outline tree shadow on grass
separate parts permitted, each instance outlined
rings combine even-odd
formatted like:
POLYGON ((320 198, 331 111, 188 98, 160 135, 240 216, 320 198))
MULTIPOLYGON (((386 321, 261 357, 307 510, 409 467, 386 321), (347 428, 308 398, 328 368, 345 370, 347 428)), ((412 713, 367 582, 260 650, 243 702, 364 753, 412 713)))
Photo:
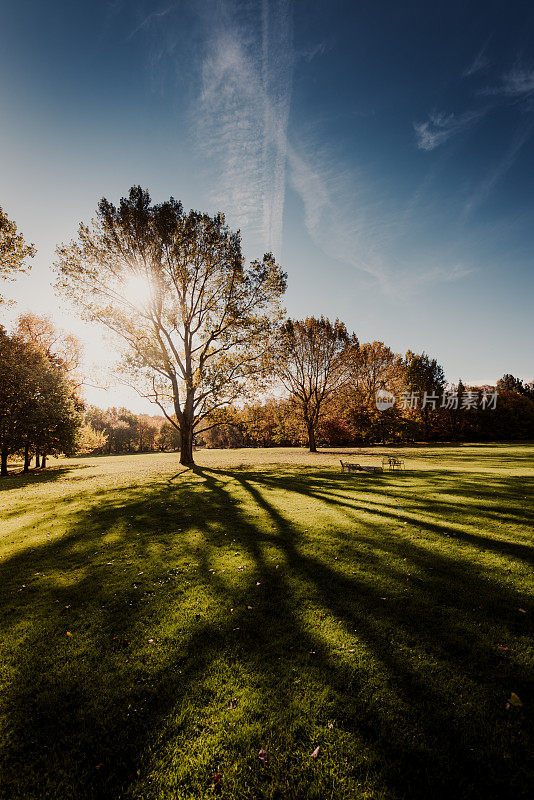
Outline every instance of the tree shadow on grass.
POLYGON ((36 485, 49 483, 68 477, 69 481, 85 479, 83 475, 72 476, 73 471, 88 469, 90 465, 72 464, 68 466, 52 466, 42 470, 31 470, 26 473, 21 472, 16 473, 11 470, 10 475, 0 478, 0 492, 15 489, 20 489, 30 485, 36 485))
MULTIPOLYGON (((357 797, 366 791, 376 798, 466 797, 527 797, 530 723, 523 711, 506 711, 505 698, 512 689, 532 706, 531 674, 519 648, 533 604, 515 586, 497 581, 491 569, 449 546, 443 550, 398 531, 399 515, 379 481, 355 487, 328 470, 197 470, 122 492, 102 491, 92 507, 71 517, 69 534, 0 563, 1 626, 7 675, 3 716, 4 764, 0 779, 0 797, 13 798, 209 797, 209 776, 221 768, 228 797, 330 798, 357 797), (326 514, 343 508, 351 515, 341 530, 338 516, 327 540, 308 535, 300 518, 289 519, 285 499, 312 499, 326 514), (269 769, 261 769, 255 755, 262 745, 272 754, 269 769), (317 763, 308 756, 318 743, 324 750, 317 763), (241 699, 237 709, 225 709, 234 694, 241 699)), ((398 476, 388 492, 401 491, 410 479, 398 476)), ((429 522, 427 533, 438 542, 442 528, 429 522)), ((471 551, 478 545, 469 538, 461 543, 471 551)), ((511 553, 500 550, 495 555, 504 561, 511 553)))

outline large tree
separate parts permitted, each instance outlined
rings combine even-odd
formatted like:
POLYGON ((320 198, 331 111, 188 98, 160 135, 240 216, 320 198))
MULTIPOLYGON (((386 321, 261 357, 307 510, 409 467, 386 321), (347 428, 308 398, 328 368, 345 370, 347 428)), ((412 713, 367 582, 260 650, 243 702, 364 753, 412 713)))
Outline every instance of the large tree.
POLYGON ((281 326, 274 355, 276 372, 282 384, 299 410, 307 429, 310 452, 317 452, 316 431, 324 403, 350 381, 354 376, 357 360, 358 340, 355 334, 349 335, 344 324, 338 320, 332 323, 326 318, 309 317, 304 320, 295 320, 289 319, 281 326))
POLYGON ((269 253, 245 268, 239 233, 229 230, 221 213, 213 216, 195 211, 185 213, 181 203, 173 199, 153 206, 148 192, 133 186, 128 195, 117 206, 103 198, 91 225, 80 224, 77 240, 58 248, 58 287, 78 305, 86 319, 103 323, 127 344, 124 368, 136 382, 138 391, 159 406, 170 423, 180 428, 181 464, 193 465, 193 439, 213 411, 241 397, 251 379, 262 376, 271 329, 282 313, 279 304, 285 290, 286 276, 269 253))
MULTIPOLYGON (((16 223, 8 217, 0 205, 0 281, 13 281, 18 273, 27 271, 29 267, 27 263, 27 259, 33 257, 36 251, 33 244, 26 244, 22 234, 18 232, 16 223)), ((5 303, 5 299, 0 292, 0 304, 5 303)))

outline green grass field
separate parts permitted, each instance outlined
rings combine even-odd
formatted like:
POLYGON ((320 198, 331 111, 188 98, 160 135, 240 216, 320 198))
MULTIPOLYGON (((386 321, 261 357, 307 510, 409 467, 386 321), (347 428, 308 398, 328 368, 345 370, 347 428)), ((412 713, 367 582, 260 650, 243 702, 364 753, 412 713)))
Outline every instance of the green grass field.
MULTIPOLYGON (((533 600, 532 497, 534 446, 477 445, 394 450, 407 460, 408 471, 374 476, 340 474, 338 451, 312 455, 297 449, 198 452, 195 472, 180 468, 176 453, 52 461, 45 473, 0 481, 0 796, 2 800, 207 798, 216 795, 233 800, 255 798, 483 799, 530 798, 533 782, 533 600), (513 691, 523 704, 506 707, 513 691), (261 747, 269 753, 266 765, 257 758, 261 747)), ((361 464, 378 464, 387 447, 358 452, 361 464)))

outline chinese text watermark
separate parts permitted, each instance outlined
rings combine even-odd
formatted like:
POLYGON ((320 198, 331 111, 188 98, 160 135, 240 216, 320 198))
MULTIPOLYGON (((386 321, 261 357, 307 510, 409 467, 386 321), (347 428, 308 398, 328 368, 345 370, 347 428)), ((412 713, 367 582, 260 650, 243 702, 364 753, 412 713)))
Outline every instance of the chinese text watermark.
MULTIPOLYGON (((423 409, 428 407, 434 410, 440 409, 451 410, 466 410, 479 408, 483 410, 492 410, 496 408, 498 391, 483 391, 467 390, 460 393, 456 390, 445 390, 440 394, 429 392, 408 391, 402 392, 400 399, 400 407, 404 410, 413 410, 419 407, 423 409)), ((383 411, 393 407, 398 399, 394 394, 384 389, 376 391, 376 406, 378 410, 383 411)))

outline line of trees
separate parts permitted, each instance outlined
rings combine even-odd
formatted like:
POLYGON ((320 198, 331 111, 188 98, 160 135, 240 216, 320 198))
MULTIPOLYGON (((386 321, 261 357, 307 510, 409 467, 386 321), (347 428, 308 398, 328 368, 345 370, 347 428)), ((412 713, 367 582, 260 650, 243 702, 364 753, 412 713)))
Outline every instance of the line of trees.
POLYGON ((95 406, 90 406, 86 409, 83 426, 80 431, 77 451, 82 454, 89 453, 114 454, 140 452, 161 452, 178 450, 180 446, 179 430, 161 415, 136 414, 125 408, 110 408, 103 410, 95 406))
MULTIPOLYGON (((193 444, 280 444, 307 443, 312 452, 321 444, 472 438, 527 438, 533 435, 531 387, 508 375, 501 380, 499 406, 495 409, 462 403, 462 396, 476 391, 461 384, 454 388, 456 402, 439 403, 447 383, 441 365, 425 353, 398 355, 382 342, 361 344, 342 322, 325 318, 287 319, 281 304, 288 278, 270 253, 246 265, 239 232, 230 231, 222 214, 211 215, 185 209, 173 198, 154 205, 148 192, 135 185, 117 207, 105 198, 99 202, 95 219, 88 225, 81 222, 76 240, 57 248, 56 289, 73 302, 85 319, 102 324, 124 345, 120 375, 160 409, 160 416, 134 415, 127 410, 89 408, 81 419, 79 348, 76 338, 55 330, 49 320, 26 314, 10 337, 2 328, 3 372, 0 376, 0 442, 4 471, 8 455, 24 450, 26 469, 30 454, 82 451, 115 453, 180 448, 180 463, 193 465, 193 444), (377 408, 377 392, 386 390, 398 398, 404 393, 420 401, 377 408), (258 403, 269 391, 277 398, 258 403)), ((0 279, 27 268, 27 259, 35 253, 0 209, 0 279)))
MULTIPOLYGON (((395 354, 381 341, 361 345, 352 355, 354 371, 344 384, 321 398, 320 411, 310 439, 309 416, 305 415, 298 386, 294 396, 287 392, 281 397, 266 397, 260 402, 228 407, 214 415, 214 424, 195 440, 197 445, 212 448, 307 446, 313 451, 318 446, 340 446, 382 444, 404 444, 419 441, 448 441, 525 440, 534 438, 534 388, 511 375, 505 375, 495 386, 446 386, 439 365, 424 354, 417 356, 410 352, 404 357, 395 354), (439 393, 436 406, 405 408, 398 402, 402 395, 418 391, 423 398, 425 390, 430 395, 439 393), (385 385, 394 388, 398 403, 381 412, 376 406, 376 392, 385 385), (497 406, 483 408, 480 401, 483 395, 493 395, 498 390, 497 406), (455 398, 448 406, 441 406, 444 391, 446 399, 455 398)), ((89 405, 77 442, 77 453, 110 454, 177 451, 180 446, 179 431, 161 415, 136 414, 124 408, 103 410, 89 405)))
MULTIPOLYGON (((400 403, 385 411, 378 411, 373 395, 366 401, 362 396, 363 390, 361 386, 346 387, 324 405, 315 436, 317 446, 339 446, 366 445, 378 443, 399 445, 423 441, 489 441, 528 440, 534 438, 534 391, 523 384, 526 393, 506 387, 501 379, 498 383, 498 400, 496 408, 482 408, 480 397, 495 392, 495 387, 458 385, 449 387, 452 397, 456 392, 458 399, 458 408, 442 408, 438 402, 436 409, 429 409, 426 427, 420 409, 404 409, 400 403), (470 408, 461 408, 463 399, 468 394, 477 400, 470 408)), ((226 421, 203 435, 203 443, 209 448, 304 446, 309 444, 307 425, 296 403, 286 397, 276 398, 270 397, 263 402, 226 410, 226 421)), ((382 343, 372 343, 371 347, 382 343)))

